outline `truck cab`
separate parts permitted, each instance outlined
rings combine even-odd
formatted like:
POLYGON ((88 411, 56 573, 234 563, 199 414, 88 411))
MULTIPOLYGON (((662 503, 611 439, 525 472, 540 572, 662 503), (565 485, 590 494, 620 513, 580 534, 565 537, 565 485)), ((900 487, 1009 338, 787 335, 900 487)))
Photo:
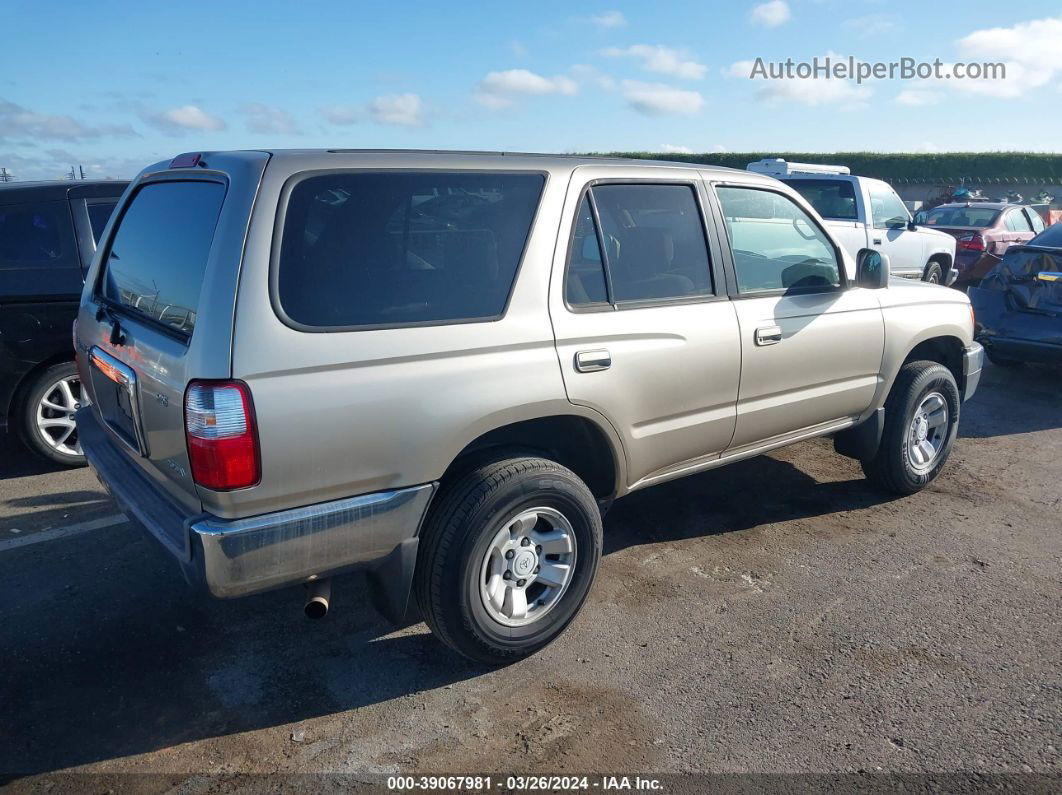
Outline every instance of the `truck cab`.
POLYGON ((762 159, 748 165, 747 170, 772 176, 793 188, 812 205, 838 240, 853 257, 862 248, 876 249, 889 257, 891 273, 896 276, 949 285, 954 282, 956 274, 954 268, 956 244, 948 235, 916 225, 904 203, 889 184, 881 180, 852 175, 847 166, 789 162, 779 159, 762 159))

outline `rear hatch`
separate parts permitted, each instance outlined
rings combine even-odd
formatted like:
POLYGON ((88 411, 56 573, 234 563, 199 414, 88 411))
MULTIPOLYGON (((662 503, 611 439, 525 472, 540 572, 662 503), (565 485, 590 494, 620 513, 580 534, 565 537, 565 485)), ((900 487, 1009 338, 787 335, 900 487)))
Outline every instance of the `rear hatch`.
POLYGON ((232 327, 239 268, 252 205, 269 157, 265 152, 187 155, 148 168, 136 179, 99 248, 87 277, 76 328, 79 367, 97 421, 106 429, 116 446, 188 513, 199 513, 203 506, 191 475, 185 436, 183 404, 187 385, 191 379, 227 379, 231 373, 232 327))

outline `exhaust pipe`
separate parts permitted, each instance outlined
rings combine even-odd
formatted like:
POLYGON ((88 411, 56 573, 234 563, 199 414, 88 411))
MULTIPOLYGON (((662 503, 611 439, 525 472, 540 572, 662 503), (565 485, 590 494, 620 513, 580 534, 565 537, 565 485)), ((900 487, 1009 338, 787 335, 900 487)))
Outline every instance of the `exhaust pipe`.
POLYGON ((306 583, 307 599, 304 609, 305 615, 311 619, 320 619, 325 617, 329 609, 331 586, 330 577, 306 583))

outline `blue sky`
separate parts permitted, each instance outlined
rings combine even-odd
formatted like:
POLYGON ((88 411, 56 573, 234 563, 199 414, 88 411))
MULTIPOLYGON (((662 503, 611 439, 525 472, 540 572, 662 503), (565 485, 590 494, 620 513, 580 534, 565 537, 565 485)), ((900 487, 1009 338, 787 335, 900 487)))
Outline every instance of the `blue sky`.
POLYGON ((128 2, 54 3, 0 1, 5 43, 0 54, 0 164, 21 179, 55 177, 79 162, 91 176, 132 176, 145 164, 188 150, 271 147, 410 147, 549 151, 934 151, 1011 149, 1058 151, 1062 121, 1062 8, 1053 19, 1043 0, 964 0, 959 14, 954 3, 863 0, 772 0, 765 2, 524 3, 352 2, 128 2), (1005 62, 1006 81, 927 81, 749 80, 750 61, 808 60, 829 54, 871 62, 901 59, 1005 62))

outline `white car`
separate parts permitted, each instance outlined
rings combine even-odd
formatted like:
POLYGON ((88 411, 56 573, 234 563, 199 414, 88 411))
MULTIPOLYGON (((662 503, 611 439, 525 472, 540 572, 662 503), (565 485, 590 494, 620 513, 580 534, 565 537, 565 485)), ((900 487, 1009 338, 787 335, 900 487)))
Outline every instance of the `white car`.
POLYGON ((892 275, 949 285, 954 282, 957 274, 954 269, 956 240, 950 235, 916 225, 903 202, 889 184, 880 180, 852 175, 846 166, 788 162, 783 159, 763 159, 747 165, 747 170, 771 176, 793 187, 814 207, 836 238, 853 257, 863 248, 872 248, 888 255, 892 275))

